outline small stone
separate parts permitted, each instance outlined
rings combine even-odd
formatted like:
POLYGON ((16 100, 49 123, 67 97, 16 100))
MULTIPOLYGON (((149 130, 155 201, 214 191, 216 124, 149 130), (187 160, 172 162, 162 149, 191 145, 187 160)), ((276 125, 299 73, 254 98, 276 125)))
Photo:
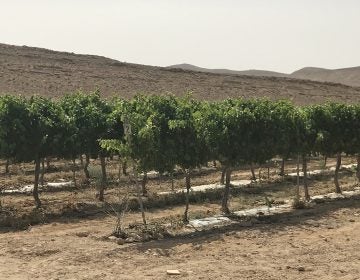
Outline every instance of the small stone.
POLYGON ((125 240, 121 238, 118 238, 116 241, 117 244, 120 245, 124 245, 125 244, 125 240))
POLYGON ((145 233, 145 235, 144 233, 141 237, 141 241, 143 242, 150 241, 151 240, 151 236, 150 235, 145 233))
POLYGON ((116 241, 118 238, 115 236, 109 236, 108 239, 112 241, 116 241))
POLYGON ((76 236, 81 237, 88 237, 89 236, 89 232, 78 232, 77 231, 76 236))
POLYGON ((354 219, 350 219, 349 222, 355 222, 355 220, 354 219))
POLYGON ((299 273, 300 272, 304 272, 305 270, 305 268, 301 266, 299 267, 298 268, 299 273))
POLYGON ((180 275, 180 271, 178 270, 167 270, 167 274, 170 275, 180 275))
POLYGON ((202 249, 202 245, 198 244, 193 246, 194 250, 201 250, 202 249))
POLYGON ((136 241, 133 237, 130 237, 126 239, 125 242, 128 243, 132 243, 136 241))

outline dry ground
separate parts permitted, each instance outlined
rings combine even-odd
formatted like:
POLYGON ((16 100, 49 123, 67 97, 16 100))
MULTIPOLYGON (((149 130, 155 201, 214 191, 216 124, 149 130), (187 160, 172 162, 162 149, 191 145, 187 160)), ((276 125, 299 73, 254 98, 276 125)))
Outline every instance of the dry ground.
POLYGON ((172 93, 176 95, 183 95, 191 90, 194 97, 203 100, 221 100, 228 97, 267 97, 271 99, 288 99, 297 104, 306 104, 321 103, 329 99, 351 103, 360 102, 360 88, 347 86, 339 84, 327 83, 279 77, 262 77, 239 75, 204 73, 125 63, 103 57, 51 51, 37 48, 22 47, 0 44, 0 95, 5 93, 29 95, 38 94, 53 97, 59 97, 66 93, 79 90, 92 91, 98 88, 105 97, 117 95, 127 98, 133 96, 137 93, 153 93, 157 94, 172 93))
MULTIPOLYGON (((315 205, 314 209, 296 210, 293 214, 279 215, 270 219, 257 221, 249 227, 237 224, 223 228, 201 231, 194 234, 143 243, 119 245, 104 238, 112 232, 115 222, 114 218, 103 212, 86 218, 75 216, 57 217, 45 225, 34 225, 23 231, 15 231, 3 230, 0 234, 0 279, 282 279, 360 279, 360 200, 350 199, 315 205), (168 276, 165 271, 169 269, 179 269, 181 276, 168 276)), ((248 207, 264 205, 264 194, 279 202, 294 196, 294 182, 276 180, 277 169, 271 168, 269 181, 266 179, 267 171, 263 169, 264 179, 262 184, 247 188, 238 196, 231 198, 231 208, 235 210, 248 207)), ((94 201, 95 188, 81 190, 74 197, 74 191, 47 192, 40 194, 48 211, 55 211, 75 201, 94 201)), ((149 222, 178 221, 184 209, 181 205, 146 211, 149 222)), ((210 201, 191 205, 190 212, 193 218, 211 215, 219 213, 219 203, 210 201)), ((329 192, 334 189, 331 175, 310 179, 311 195, 329 192)), ((15 195, 2 197, 4 205, 22 209, 32 209, 32 197, 24 195, 15 195)), ((7 178, 7 186, 19 182, 15 171, 26 170, 21 180, 31 181, 31 165, 26 164, 21 167, 17 165, 11 167, 12 176, 7 178)), ((47 174, 48 179, 70 178, 71 175, 64 162, 53 162, 60 172, 47 174)), ((219 170, 202 174, 194 178, 194 183, 215 182, 219 179, 219 170)), ((356 182, 354 174, 344 172, 340 181, 343 189, 352 189, 356 182)), ((156 191, 170 188, 169 180, 162 179, 149 181, 149 189, 156 191)), ((133 211, 126 216, 124 224, 140 221, 140 214, 133 211)), ((235 179, 248 178, 250 174, 248 169, 239 169, 234 174, 235 179)), ((311 160, 309 169, 317 169, 322 165, 319 160, 311 160)), ((295 165, 290 161, 287 165, 287 172, 294 171, 295 165)), ((109 172, 116 175, 116 163, 111 163, 109 172)), ((182 179, 180 175, 176 180, 176 188, 182 188, 182 179)), ((106 199, 111 199, 114 194, 114 188, 110 188, 106 199)), ((345 165, 355 160, 350 157, 345 157, 343 161, 345 165)), ((329 159, 328 166, 334 166, 334 159, 329 159)))
MULTIPOLYGON (((112 219, 96 219, 88 221, 79 221, 71 223, 61 222, 40 226, 35 226, 26 231, 4 233, 0 235, 0 279, 153 279, 355 279, 360 279, 360 207, 359 200, 347 200, 317 205, 314 209, 300 210, 292 216, 278 217, 276 221, 261 223, 248 227, 242 228, 234 226, 226 229, 200 233, 191 237, 181 237, 145 243, 122 245, 102 240, 101 236, 108 234, 112 226, 112 219), (167 269, 179 269, 181 276, 166 276, 167 269), (86 237, 78 237, 84 232, 90 235, 86 237)), ((177 209, 170 209, 168 214, 173 213, 177 209)), ((133 214, 131 218, 139 218, 137 214, 133 214)))

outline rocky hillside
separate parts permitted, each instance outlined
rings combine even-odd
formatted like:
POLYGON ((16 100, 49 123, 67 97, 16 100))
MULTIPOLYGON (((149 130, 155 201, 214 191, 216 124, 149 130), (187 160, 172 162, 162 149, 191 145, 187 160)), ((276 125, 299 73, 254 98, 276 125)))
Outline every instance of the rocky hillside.
POLYGON ((272 99, 287 98, 298 104, 319 103, 329 99, 339 100, 349 102, 360 102, 360 89, 338 84, 317 82, 306 80, 300 80, 281 77, 265 77, 229 74, 209 73, 124 63, 104 57, 52 51, 38 48, 13 46, 0 43, 0 90, 2 94, 7 93, 28 95, 35 94, 55 97, 81 89, 87 91, 98 89, 107 97, 117 95, 129 98, 137 93, 154 93, 159 94, 172 93, 178 95, 191 91, 194 97, 201 99, 217 100, 229 97, 267 97, 272 99))

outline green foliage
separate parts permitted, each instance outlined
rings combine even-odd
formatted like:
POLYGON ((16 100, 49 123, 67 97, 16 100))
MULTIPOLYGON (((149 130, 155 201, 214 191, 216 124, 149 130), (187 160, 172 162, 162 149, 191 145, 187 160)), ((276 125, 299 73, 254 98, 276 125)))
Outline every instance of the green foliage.
POLYGON ((288 101, 282 100, 272 103, 272 108, 271 112, 273 127, 273 134, 274 140, 272 144, 276 146, 275 151, 276 154, 281 156, 284 158, 298 154, 301 149, 300 133, 303 131, 304 120, 300 110, 288 101))
POLYGON ((116 150, 123 156, 129 157, 136 161, 140 170, 145 172, 151 170, 155 170, 162 173, 166 171, 171 172, 176 164, 185 169, 198 167, 205 160, 204 143, 200 140, 194 125, 193 115, 198 108, 200 104, 188 97, 184 98, 176 98, 170 95, 166 96, 147 96, 139 95, 129 101, 122 101, 117 104, 113 114, 120 118, 126 127, 125 142, 121 139, 102 141, 102 146, 110 150, 116 150))
POLYGON ((197 129, 195 119, 198 115, 202 105, 198 102, 190 98, 190 96, 185 96, 187 97, 177 99, 173 104, 173 108, 174 114, 172 119, 169 118, 168 123, 169 134, 173 142, 171 146, 173 155, 173 161, 183 169, 192 169, 205 163, 208 159, 207 147, 204 139, 197 129))
POLYGON ((332 155, 339 152, 354 154, 360 150, 360 106, 335 103, 329 103, 301 108, 297 108, 287 101, 229 99, 221 102, 198 102, 189 97, 179 98, 172 96, 149 96, 139 95, 130 100, 117 99, 109 103, 101 99, 98 92, 87 94, 79 92, 65 96, 57 103, 42 97, 33 97, 29 100, 19 97, 6 95, 0 97, 0 157, 5 158, 12 158, 20 160, 32 160, 37 153, 40 157, 51 156, 74 157, 80 154, 87 153, 96 156, 105 148, 136 160, 143 171, 154 169, 161 172, 171 171, 176 164, 186 169, 197 167, 208 160, 218 160, 227 166, 234 166, 244 163, 262 163, 277 154, 286 157, 292 154, 302 154, 321 153, 325 155, 332 155), (129 130, 124 138, 124 123, 129 130))
POLYGON ((49 99, 35 96, 27 100, 21 97, 9 96, 2 96, 0 99, 0 155, 4 158, 13 158, 17 160, 30 161, 38 157, 41 158, 47 156, 58 156, 67 138, 64 132, 70 128, 60 107, 49 99))
POLYGON ((73 157, 80 154, 89 154, 95 157, 102 151, 99 143, 99 139, 110 139, 122 137, 122 124, 111 115, 113 108, 105 101, 100 98, 100 95, 98 91, 87 94, 81 92, 66 95, 61 99, 60 103, 63 110, 69 123, 72 127, 66 154, 70 155, 73 157))
POLYGON ((22 161, 33 161, 49 156, 73 158, 81 154, 89 154, 95 157, 106 152, 115 152, 123 157, 132 159, 140 171, 145 172, 155 170, 161 173, 170 172, 177 166, 186 171, 190 183, 190 170, 212 160, 219 160, 228 170, 242 164, 263 163, 277 155, 284 157, 299 155, 322 154, 328 156, 341 153, 358 154, 360 150, 360 105, 348 105, 331 102, 324 104, 299 108, 284 100, 275 102, 263 99, 229 99, 218 102, 195 101, 189 96, 179 98, 171 95, 161 96, 152 96, 138 95, 130 100, 116 99, 111 102, 101 99, 99 92, 86 94, 78 91, 78 93, 65 95, 58 103, 46 98, 34 96, 28 100, 22 97, 6 95, 0 97, 0 157, 22 161))
POLYGON ((166 99, 158 96, 148 96, 138 95, 132 100, 123 104, 122 120, 127 129, 125 137, 125 148, 123 148, 132 159, 136 161, 140 170, 145 172, 152 169, 163 172, 173 167, 172 155, 168 153, 172 150, 173 144, 170 138, 167 123, 172 110, 170 97, 166 99))
POLYGON ((47 156, 60 156, 63 149, 64 139, 66 142, 65 130, 69 128, 67 125, 65 117, 60 107, 54 102, 49 99, 42 97, 34 96, 27 101, 29 114, 28 116, 30 125, 27 129, 26 134, 28 140, 27 143, 27 147, 26 151, 23 151, 23 156, 30 160, 36 159, 36 157, 43 158, 47 156))
MULTIPOLYGON (((204 103, 202 107, 201 114, 196 118, 198 131, 202 134, 213 158, 220 161, 224 166, 233 167, 245 163, 262 163, 274 156, 278 150, 279 143, 278 138, 279 133, 284 133, 283 128, 286 125, 278 124, 279 117, 276 113, 277 106, 280 107, 281 103, 275 104, 267 100, 254 100, 230 99, 221 102, 213 103, 204 103)), ((283 137, 290 137, 283 135, 283 137)))
POLYGON ((329 156, 339 153, 353 150, 353 146, 358 140, 353 129, 357 122, 355 115, 355 108, 351 105, 347 105, 339 103, 330 102, 323 105, 316 105, 308 107, 305 112, 306 112, 309 124, 314 133, 316 133, 316 137, 313 150, 322 154, 329 156))
POLYGON ((17 96, 6 95, 0 97, 0 158, 12 159, 21 158, 27 143, 28 138, 27 133, 28 128, 30 125, 26 101, 23 97, 17 96))

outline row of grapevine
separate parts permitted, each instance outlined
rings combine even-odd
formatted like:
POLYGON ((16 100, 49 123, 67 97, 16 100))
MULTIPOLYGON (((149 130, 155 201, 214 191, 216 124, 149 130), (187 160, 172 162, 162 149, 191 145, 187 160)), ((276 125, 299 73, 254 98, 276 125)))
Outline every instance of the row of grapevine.
MULTIPOLYGON (((34 161, 35 165, 33 194, 37 207, 42 206, 38 193, 40 166, 45 157, 55 157, 69 159, 74 159, 80 155, 86 154, 85 173, 89 178, 87 168, 90 156, 104 158, 106 151, 99 146, 99 138, 117 138, 122 136, 122 125, 108 117, 114 108, 100 97, 99 93, 87 94, 77 93, 64 96, 61 100, 55 101, 42 97, 35 96, 29 99, 18 96, 5 95, 0 98, 0 157, 20 162, 27 162, 34 161)), ((103 188, 106 182, 102 183, 99 198, 103 200, 103 188)), ((106 173, 103 171, 103 181, 106 181, 106 173)))
MULTIPOLYGON (((105 157, 114 152, 132 161, 138 172, 156 171, 172 173, 176 166, 184 171, 187 191, 186 209, 183 220, 188 221, 189 192, 192 169, 214 160, 219 161, 224 169, 225 179, 225 187, 222 202, 222 212, 229 213, 228 202, 231 173, 234 168, 244 164, 261 164, 276 156, 287 158, 301 156, 305 174, 307 166, 307 157, 313 154, 322 154, 326 156, 337 155, 337 163, 334 180, 337 192, 341 192, 337 177, 341 161, 341 153, 358 154, 360 150, 360 106, 335 103, 329 103, 304 107, 297 107, 286 101, 231 99, 218 102, 197 101, 188 96, 180 98, 169 95, 165 96, 147 96, 139 95, 130 100, 116 99, 109 101, 101 99, 99 92, 89 94, 79 93, 65 95, 62 99, 55 101, 41 97, 26 98, 7 95, 0 97, 0 158, 35 162, 34 196, 37 207, 41 206, 38 190, 40 163, 46 157, 56 157, 73 159, 80 155, 86 155, 85 174, 89 176, 87 169, 90 157, 99 157, 102 164, 103 178, 99 193, 99 199, 104 200, 104 187, 106 183, 105 157)), ((305 175, 305 197, 309 200, 305 175)))

